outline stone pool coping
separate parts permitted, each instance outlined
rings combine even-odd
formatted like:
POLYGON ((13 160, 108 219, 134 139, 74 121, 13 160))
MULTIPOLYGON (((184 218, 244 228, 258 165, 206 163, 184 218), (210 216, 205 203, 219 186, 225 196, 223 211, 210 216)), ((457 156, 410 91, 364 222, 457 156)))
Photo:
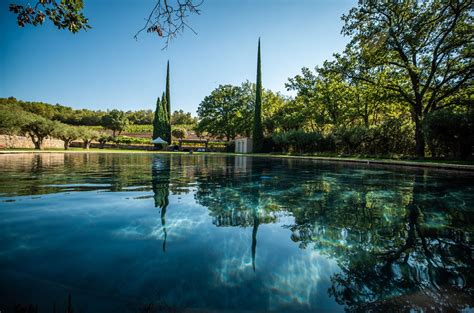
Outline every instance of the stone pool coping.
MULTIPOLYGON (((361 158, 339 157, 306 156, 288 155, 276 155, 268 154, 270 155, 247 154, 248 156, 263 157, 285 158, 302 159, 325 161, 332 162, 349 163, 366 164, 393 166, 413 167, 422 168, 430 168, 435 169, 452 170, 474 172, 474 165, 465 164, 445 163, 440 163, 425 161, 411 161, 388 159, 379 159, 361 158)), ((235 154, 238 155, 246 155, 244 154, 235 154)))
MULTIPOLYGON (((450 170, 474 172, 474 165, 467 164, 441 163, 426 161, 413 161, 389 159, 354 158, 352 157, 335 157, 313 156, 290 155, 284 154, 255 154, 253 153, 247 154, 227 153, 215 152, 195 152, 194 155, 217 155, 263 157, 276 158, 282 158, 301 159, 325 161, 332 162, 351 163, 380 165, 397 166, 450 170)), ((184 152, 158 151, 122 150, 114 150, 92 149, 87 151, 81 150, 45 150, 41 151, 31 150, 0 150, 0 155, 13 154, 49 153, 105 153, 116 154, 120 153, 147 154, 184 154, 188 155, 190 153, 184 152)))

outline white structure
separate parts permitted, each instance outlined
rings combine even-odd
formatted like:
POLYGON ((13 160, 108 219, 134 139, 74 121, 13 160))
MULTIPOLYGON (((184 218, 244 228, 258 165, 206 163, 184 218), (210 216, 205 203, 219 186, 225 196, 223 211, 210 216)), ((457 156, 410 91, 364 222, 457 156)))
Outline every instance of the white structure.
POLYGON ((154 139, 151 142, 154 144, 168 144, 168 142, 164 140, 160 137, 158 137, 154 139))
POLYGON ((235 140, 235 152, 238 153, 252 153, 253 149, 252 140, 251 138, 241 138, 235 140))

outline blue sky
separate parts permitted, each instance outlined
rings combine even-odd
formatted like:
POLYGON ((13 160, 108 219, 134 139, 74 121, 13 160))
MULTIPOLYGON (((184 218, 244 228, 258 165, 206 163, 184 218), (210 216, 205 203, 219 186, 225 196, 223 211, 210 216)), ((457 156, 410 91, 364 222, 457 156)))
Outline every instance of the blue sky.
POLYGON ((117 108, 122 110, 153 109, 157 98, 164 91, 166 62, 170 59, 171 71, 171 101, 173 110, 182 109, 194 114, 201 100, 220 84, 239 84, 246 80, 255 81, 257 42, 261 36, 263 87, 288 94, 284 86, 288 78, 298 74, 303 66, 313 68, 343 49, 348 40, 340 34, 342 22, 339 18, 357 3, 353 0, 204 0, 201 15, 192 17, 189 22, 198 33, 194 34, 188 30, 172 42, 168 49, 162 51, 163 41, 155 35, 142 33, 137 42, 133 37, 154 5, 154 0, 85 0, 85 15, 89 18, 92 29, 87 32, 72 34, 66 31, 59 31, 49 24, 42 27, 17 28, 14 15, 8 12, 8 2, 25 3, 25 0, 0 0, 0 97, 14 96, 19 99, 58 103, 76 108, 103 109, 117 108))

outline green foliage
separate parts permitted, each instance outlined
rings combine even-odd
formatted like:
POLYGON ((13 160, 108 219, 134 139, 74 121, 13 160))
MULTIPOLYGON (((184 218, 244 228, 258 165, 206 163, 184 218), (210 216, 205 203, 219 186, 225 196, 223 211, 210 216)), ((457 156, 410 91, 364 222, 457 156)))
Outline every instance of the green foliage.
POLYGON ((26 134, 31 138, 36 149, 42 150, 43 146, 43 142, 46 137, 51 136, 54 130, 60 125, 59 122, 49 120, 41 116, 33 114, 26 114, 20 118, 21 128, 21 133, 26 134))
POLYGON ((161 108, 163 116, 159 117, 155 114, 155 121, 159 120, 162 125, 155 125, 155 129, 154 134, 159 135, 164 140, 171 144, 171 111, 170 88, 170 66, 168 60, 167 65, 166 80, 166 84, 165 91, 162 96, 161 103, 162 108, 161 108))
POLYGON ((169 122, 171 119, 171 108, 170 89, 170 69, 169 60, 167 63, 166 83, 166 91, 165 95, 166 99, 166 104, 165 108, 167 113, 167 118, 169 122))
POLYGON ((128 118, 123 111, 120 111, 116 109, 112 110, 102 117, 102 126, 107 129, 109 129, 113 131, 113 136, 115 136, 117 131, 119 136, 123 130, 124 131, 127 126, 128 126, 129 122, 128 118))
MULTIPOLYGON (((9 98, 0 98, 0 105, 4 105, 8 106, 12 109, 18 109, 33 113, 44 117, 48 119, 60 121, 60 122, 72 125, 97 126, 102 125, 102 117, 108 113, 100 110, 76 109, 58 104, 54 105, 41 102, 37 102, 21 101, 11 97, 9 98)), ((124 113, 132 124, 141 125, 151 125, 153 120, 153 112, 150 110, 138 110, 136 111, 128 111, 124 113)))
POLYGON ((275 133, 272 137, 272 142, 266 144, 267 146, 265 150, 281 152, 307 153, 334 152, 346 154, 382 155, 395 154, 409 154, 413 153, 413 128, 404 124, 399 119, 386 119, 380 126, 376 126, 369 128, 362 126, 343 126, 335 128, 325 133, 317 132, 308 132, 301 130, 294 130, 286 132, 275 133), (274 145, 268 149, 268 145, 274 145))
POLYGON ((291 107, 289 98, 282 95, 283 94, 272 92, 274 91, 263 89, 262 100, 262 125, 264 133, 268 135, 272 134, 277 131, 282 131, 282 126, 287 115, 281 113, 287 108, 291 107))
POLYGON ((64 146, 65 150, 68 150, 71 142, 75 140, 81 136, 81 134, 80 130, 76 127, 60 123, 58 123, 57 127, 53 130, 52 135, 53 137, 58 138, 64 141, 64 146))
POLYGON ((472 1, 455 1, 432 0, 428 1, 359 1, 358 6, 350 10, 349 14, 342 17, 345 22, 343 34, 353 37, 343 56, 336 56, 339 70, 354 80, 363 81, 387 90, 397 96, 400 102, 409 108, 415 128, 416 152, 418 156, 424 156, 425 144, 422 124, 426 115, 444 107, 455 105, 465 97, 466 91, 472 84, 473 71, 472 44, 474 37, 472 11, 472 1), (381 85, 375 77, 374 73, 386 72, 386 79, 381 85))
POLYGON ((235 141, 230 141, 225 147, 225 151, 228 152, 232 153, 235 152, 235 141))
POLYGON ((245 101, 247 96, 244 92, 242 88, 230 85, 221 85, 212 92, 211 95, 205 97, 198 109, 199 122, 197 128, 197 132, 208 132, 209 134, 218 138, 226 138, 228 141, 235 138, 238 134, 244 134, 248 136, 252 119, 252 103, 245 101))
POLYGON ((364 150, 363 143, 368 143, 372 138, 372 134, 371 130, 362 126, 354 126, 350 127, 342 127, 335 129, 334 133, 335 142, 339 151, 343 153, 349 154, 362 153, 364 150))
POLYGON ((35 6, 26 5, 12 4, 9 5, 9 11, 15 14, 17 18, 17 23, 21 28, 28 24, 35 26, 42 25, 47 18, 59 29, 66 29, 73 33, 76 33, 81 30, 86 30, 91 28, 87 19, 82 13, 84 5, 82 0, 38 0, 35 6))
POLYGON ((129 120, 132 126, 133 125, 152 125, 154 116, 154 114, 152 110, 139 110, 135 111, 128 111, 125 113, 129 120))
POLYGON ((166 95, 164 93, 161 100, 161 104, 163 113, 162 119, 164 124, 162 125, 163 129, 163 131, 162 129, 163 135, 162 139, 163 139, 169 143, 171 143, 171 130, 170 119, 169 108, 166 95))
POLYGON ((181 139, 186 138, 187 134, 187 133, 186 129, 177 127, 172 129, 172 136, 176 138, 181 139))
POLYGON ((263 145, 263 139, 262 116, 262 89, 261 66, 261 61, 260 42, 259 38, 258 45, 257 67, 256 90, 256 97, 254 110, 253 129, 252 133, 253 147, 254 152, 261 152, 263 145))
POLYGON ((413 155, 415 151, 414 150, 415 145, 414 138, 414 128, 412 124, 406 122, 407 119, 404 120, 399 118, 387 118, 381 122, 381 124, 373 128, 373 139, 368 149, 363 153, 367 154, 380 155, 392 154, 413 155))
POLYGON ((88 127, 84 126, 79 126, 81 127, 77 127, 78 133, 79 134, 78 138, 81 138, 83 141, 83 148, 85 149, 89 149, 91 142, 96 139, 100 136, 99 132, 96 131, 88 127))
POLYGON ((368 128, 362 126, 342 127, 336 128, 332 133, 336 146, 336 151, 345 154, 362 154, 377 155, 400 154, 412 154, 414 145, 413 138, 414 131, 412 127, 405 125, 398 119, 387 119, 379 126, 368 128))
POLYGON ((164 140, 167 140, 168 125, 166 107, 166 103, 165 94, 163 93, 161 100, 158 97, 157 101, 154 119, 153 124, 153 139, 155 139, 159 137, 164 140))
POLYGON ((466 158, 471 156, 472 150, 474 143, 474 110, 464 111, 456 111, 449 109, 444 109, 432 113, 427 116, 424 122, 424 127, 427 140, 428 146, 433 156, 438 156, 442 155, 446 156, 466 158))
MULTIPOLYGON (((396 115, 406 114, 408 111, 404 108, 397 105, 391 94, 384 89, 369 84, 362 81, 352 80, 337 72, 334 68, 334 63, 326 62, 321 68, 316 68, 315 73, 307 68, 302 68, 302 74, 289 79, 286 85, 288 90, 297 92, 297 96, 291 106, 283 115, 282 122, 286 120, 287 127, 300 128, 311 131, 321 131, 333 127, 362 125, 366 127, 377 126, 383 119, 396 115)), ((382 85, 386 80, 385 73, 378 73, 375 77, 382 85)))
POLYGON ((183 124, 192 125, 197 123, 197 118, 193 117, 192 117, 191 113, 187 112, 182 111, 184 110, 180 110, 178 111, 174 111, 171 116, 171 125, 181 125, 183 124))
POLYGON ((3 134, 14 135, 20 132, 22 128, 24 122, 23 113, 27 113, 17 108, 11 108, 6 105, 0 104, 0 133, 3 134))
POLYGON ((148 138, 140 138, 124 136, 118 136, 114 138, 111 138, 110 142, 111 141, 117 144, 128 144, 126 145, 138 144, 142 145, 145 144, 150 145, 151 143, 150 139, 148 138))
POLYGON ((277 133, 272 136, 273 141, 275 150, 285 152, 308 153, 319 152, 332 151, 334 148, 334 144, 331 136, 326 137, 322 134, 318 132, 307 132, 300 130, 294 130, 289 132, 281 133, 277 133))
POLYGON ((150 122, 150 125, 141 125, 129 124, 127 127, 124 132, 133 134, 148 133, 153 133, 153 120, 151 124, 150 122))
POLYGON ((100 144, 100 148, 103 149, 106 143, 109 142, 113 141, 114 139, 114 137, 105 135, 102 135, 98 137, 97 140, 100 144))

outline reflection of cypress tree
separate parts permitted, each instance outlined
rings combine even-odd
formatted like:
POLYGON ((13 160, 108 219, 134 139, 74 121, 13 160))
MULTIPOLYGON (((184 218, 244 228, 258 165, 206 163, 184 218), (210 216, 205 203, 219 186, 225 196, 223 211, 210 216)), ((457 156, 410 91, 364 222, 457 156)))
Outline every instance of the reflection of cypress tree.
MULTIPOLYGON (((260 214, 259 209, 261 205, 261 194, 260 190, 262 182, 263 181, 259 181, 256 186, 249 191, 249 202, 252 208, 253 225, 252 234, 252 243, 251 247, 252 259, 252 265, 254 272, 256 269, 256 259, 257 239, 257 235, 258 229, 260 222, 260 214)), ((256 166, 251 168, 252 172, 251 176, 257 176, 260 180, 263 173, 263 168, 260 166, 256 166)))
POLYGON ((170 162, 169 158, 164 158, 155 156, 153 160, 152 167, 152 188, 154 196, 155 207, 159 207, 161 211, 161 222, 164 235, 163 247, 163 251, 167 250, 166 249, 166 241, 167 237, 166 224, 166 210, 169 203, 169 194, 170 172, 170 162))
POLYGON ((272 189, 272 180, 262 180, 265 171, 271 171, 271 164, 265 161, 260 161, 250 162, 252 159, 246 157, 239 161, 240 170, 236 168, 234 159, 225 159, 226 163, 219 166, 210 163, 211 159, 205 159, 206 164, 206 168, 215 168, 203 179, 198 180, 198 189, 195 196, 198 203, 208 208, 213 219, 213 224, 219 227, 243 227, 248 228, 252 227, 251 251, 252 265, 254 271, 256 270, 257 236, 259 225, 262 224, 275 223, 276 217, 268 200, 264 198, 265 190, 272 189))
POLYGON ((253 208, 253 222, 252 241, 252 249, 251 247, 252 253, 252 265, 254 272, 255 270, 255 261, 257 242, 257 236, 258 228, 260 223, 259 219, 259 215, 257 211, 257 208, 253 208))

